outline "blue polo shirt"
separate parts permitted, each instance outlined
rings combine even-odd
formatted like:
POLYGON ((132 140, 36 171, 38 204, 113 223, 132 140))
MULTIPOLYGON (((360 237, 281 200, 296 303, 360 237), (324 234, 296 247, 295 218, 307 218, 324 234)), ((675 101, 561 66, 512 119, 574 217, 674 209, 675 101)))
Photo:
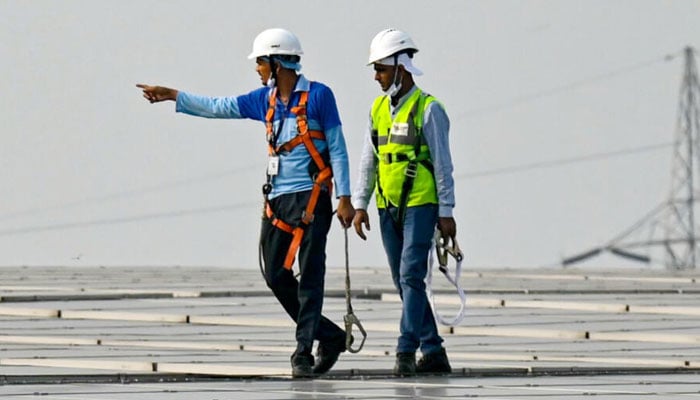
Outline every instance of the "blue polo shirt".
MULTIPOLYGON (((289 102, 286 106, 278 97, 276 105, 273 128, 275 132, 279 132, 276 145, 280 145, 294 138, 298 133, 295 114, 290 109, 298 104, 301 92, 308 91, 307 116, 309 129, 323 131, 327 140, 313 140, 320 153, 328 150, 335 181, 336 196, 350 196, 348 154, 335 99, 331 89, 322 83, 310 81, 300 74, 289 102)), ((251 119, 265 123, 265 117, 269 107, 269 97, 273 90, 265 86, 245 94, 233 97, 210 97, 196 95, 180 91, 177 96, 176 111, 186 114, 208 118, 251 119)), ((299 192, 313 189, 313 182, 309 174, 309 163, 313 162, 304 145, 298 145, 288 153, 280 155, 278 175, 274 176, 272 182, 273 188, 269 197, 273 198, 282 194, 299 192)))

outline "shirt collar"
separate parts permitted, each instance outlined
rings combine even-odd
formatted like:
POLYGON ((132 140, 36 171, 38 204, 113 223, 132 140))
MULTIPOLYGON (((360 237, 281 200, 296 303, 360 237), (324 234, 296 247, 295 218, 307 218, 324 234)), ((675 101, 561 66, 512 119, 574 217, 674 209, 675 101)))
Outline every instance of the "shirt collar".
MULTIPOLYGON (((307 93, 310 89, 310 81, 302 74, 298 74, 297 81, 295 85, 295 87, 293 91, 294 93, 299 92, 307 91, 307 93)), ((272 94, 276 88, 270 88, 269 92, 268 93, 268 97, 272 95, 272 94)))
POLYGON ((305 91, 309 91, 310 89, 310 82, 303 74, 299 74, 294 91, 295 92, 305 91))
MULTIPOLYGON (((396 106, 392 106, 392 109, 397 109, 401 107, 414 92, 418 89, 417 85, 414 84, 412 88, 405 94, 401 97, 400 97, 398 102, 397 102, 396 106)), ((390 103, 391 105, 391 100, 390 103)))

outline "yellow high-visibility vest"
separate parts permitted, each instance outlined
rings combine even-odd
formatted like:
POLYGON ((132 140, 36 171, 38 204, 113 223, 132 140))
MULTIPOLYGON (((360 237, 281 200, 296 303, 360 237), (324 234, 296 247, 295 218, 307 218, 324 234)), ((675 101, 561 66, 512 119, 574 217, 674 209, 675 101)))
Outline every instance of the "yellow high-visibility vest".
POLYGON ((376 199, 378 208, 385 208, 389 206, 401 207, 401 197, 406 176, 415 174, 412 186, 407 194, 406 207, 428 204, 438 204, 438 199, 432 163, 428 147, 422 134, 424 111, 436 99, 417 88, 405 102, 396 113, 396 117, 392 121, 389 96, 381 96, 375 99, 371 113, 373 127, 372 138, 378 160, 376 187, 376 199), (413 166, 413 171, 409 170, 409 163, 413 166))

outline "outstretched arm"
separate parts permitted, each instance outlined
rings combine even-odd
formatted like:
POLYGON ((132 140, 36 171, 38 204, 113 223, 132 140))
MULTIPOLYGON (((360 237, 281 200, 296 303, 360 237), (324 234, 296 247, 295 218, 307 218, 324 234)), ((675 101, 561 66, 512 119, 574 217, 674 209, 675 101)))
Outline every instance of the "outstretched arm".
POLYGON ((153 86, 145 84, 135 85, 143 90, 143 97, 151 103, 155 103, 165 101, 176 101, 176 111, 190 115, 208 118, 226 118, 230 119, 249 118, 260 120, 264 117, 264 113, 267 109, 267 103, 266 92, 258 91, 253 91, 247 95, 236 97, 214 97, 195 95, 187 92, 161 86, 153 86), (244 110, 239 109, 239 99, 243 99, 243 104, 244 110), (259 103, 264 105, 258 108, 259 103), (255 113, 256 109, 259 113, 255 113), (265 111, 258 111, 261 109, 265 111))
POLYGON ((135 85, 143 90, 143 97, 147 99, 151 103, 153 103, 170 100, 172 101, 176 101, 178 93, 178 90, 159 86, 154 86, 143 84, 135 85))

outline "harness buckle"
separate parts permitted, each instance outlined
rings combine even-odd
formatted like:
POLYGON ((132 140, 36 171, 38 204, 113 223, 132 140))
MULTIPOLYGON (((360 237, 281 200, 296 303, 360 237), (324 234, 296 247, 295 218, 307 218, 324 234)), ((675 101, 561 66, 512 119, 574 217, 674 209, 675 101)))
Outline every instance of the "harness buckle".
POLYGON ((413 162, 409 162, 407 166, 405 172, 405 176, 412 178, 415 178, 417 175, 417 163, 413 162))
POLYGON ((312 223, 315 217, 314 214, 307 214, 306 210, 305 209, 302 213, 301 220, 302 223, 306 225, 308 225, 312 223), (311 216, 307 218, 307 215, 309 215, 311 216))

